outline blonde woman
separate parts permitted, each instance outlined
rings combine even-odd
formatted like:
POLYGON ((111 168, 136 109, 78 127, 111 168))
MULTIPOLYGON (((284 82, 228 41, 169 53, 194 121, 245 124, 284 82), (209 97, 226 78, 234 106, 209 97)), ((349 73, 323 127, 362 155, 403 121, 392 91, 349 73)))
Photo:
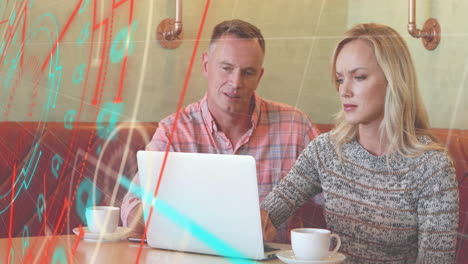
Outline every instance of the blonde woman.
POLYGON ((340 251, 347 256, 347 263, 454 263, 458 216, 458 191, 455 171, 449 158, 435 137, 431 134, 427 115, 418 90, 415 71, 407 46, 399 34, 387 26, 375 24, 361 24, 350 29, 336 47, 332 63, 332 76, 342 104, 342 109, 337 115, 335 129, 314 139, 303 152, 288 175, 262 202, 262 216, 266 238, 274 236, 274 227, 287 220, 290 215, 309 198, 320 192, 324 191, 326 220, 329 229, 340 235, 342 242, 340 251))

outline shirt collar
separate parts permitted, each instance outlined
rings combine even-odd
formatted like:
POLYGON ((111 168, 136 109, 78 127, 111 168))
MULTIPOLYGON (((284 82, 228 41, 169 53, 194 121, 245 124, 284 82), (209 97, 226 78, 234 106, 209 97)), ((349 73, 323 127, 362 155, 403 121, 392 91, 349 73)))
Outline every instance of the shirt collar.
POLYGON ((213 133, 214 130, 217 130, 216 121, 215 123, 214 119, 209 111, 207 101, 207 96, 205 93, 205 95, 201 101, 201 106, 200 104, 202 117, 210 132, 211 133, 213 133))
MULTIPOLYGON (((203 118, 211 133, 218 130, 216 123, 208 108, 207 100, 207 96, 205 93, 205 95, 201 101, 201 106, 200 104, 202 117, 203 118)), ((252 127, 254 130, 259 121, 261 109, 261 98, 256 94, 258 93, 254 92, 253 97, 254 100, 251 102, 254 104, 254 108, 251 117, 252 127)))
POLYGON ((254 100, 253 103, 255 104, 252 112, 251 119, 252 124, 252 128, 255 129, 258 123, 260 118, 261 108, 261 103, 262 105, 261 99, 257 94, 255 91, 253 96, 254 100))

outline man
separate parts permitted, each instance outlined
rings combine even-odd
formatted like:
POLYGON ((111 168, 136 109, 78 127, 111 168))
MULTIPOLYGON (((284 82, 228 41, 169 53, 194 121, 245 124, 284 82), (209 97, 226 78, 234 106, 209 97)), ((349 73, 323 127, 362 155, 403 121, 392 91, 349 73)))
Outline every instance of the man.
MULTIPOLYGON (((306 115, 291 106, 265 100, 259 97, 255 92, 264 72, 262 67, 265 51, 265 42, 258 28, 244 21, 238 20, 221 22, 214 28, 208 51, 202 55, 202 71, 209 84, 205 97, 199 101, 191 104, 181 110, 176 129, 171 142, 170 151, 251 155, 256 159, 260 200, 261 202, 272 189, 289 171, 296 159, 305 147, 318 133, 306 115)), ((144 228, 141 216, 141 201, 129 192, 122 203, 122 219, 125 226, 136 221, 135 231, 143 232, 144 228)), ((145 149, 162 151, 166 150, 175 116, 175 113, 161 121, 151 141, 145 149)), ((300 218, 297 217, 278 230, 276 242, 288 242, 288 229, 301 225, 300 218)), ((133 182, 138 184, 137 176, 133 182)))

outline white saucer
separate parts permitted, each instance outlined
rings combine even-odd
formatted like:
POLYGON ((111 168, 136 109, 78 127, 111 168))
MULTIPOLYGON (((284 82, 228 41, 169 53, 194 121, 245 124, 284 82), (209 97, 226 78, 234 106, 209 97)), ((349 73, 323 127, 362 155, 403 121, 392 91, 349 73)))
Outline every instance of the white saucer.
MULTIPOLYGON (((86 227, 82 227, 83 229, 84 234, 83 239, 87 241, 95 241, 93 242, 102 241, 115 241, 119 240, 129 233, 131 229, 124 227, 117 227, 117 228, 114 232, 110 233, 96 233, 90 232, 88 228, 86 227)), ((79 236, 79 228, 73 228, 73 233, 79 236)))
POLYGON ((293 251, 291 250, 288 250, 284 251, 277 252, 276 255, 282 262, 290 264, 329 264, 342 263, 346 258, 343 254, 339 253, 336 253, 322 260, 301 260, 296 258, 293 251))

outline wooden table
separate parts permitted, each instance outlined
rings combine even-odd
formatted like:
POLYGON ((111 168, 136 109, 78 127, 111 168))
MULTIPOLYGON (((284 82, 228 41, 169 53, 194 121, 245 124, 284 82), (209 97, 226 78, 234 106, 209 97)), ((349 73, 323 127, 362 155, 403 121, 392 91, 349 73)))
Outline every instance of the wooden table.
MULTIPOLYGON (((139 247, 139 243, 132 243, 125 240, 113 242, 91 242, 79 239, 76 235, 62 235, 53 237, 49 236, 28 237, 24 238, 20 237, 9 239, 8 238, 0 239, 0 263, 58 263, 62 264, 67 263, 136 263, 139 247), (11 252, 9 260, 8 258, 8 252, 11 252)), ((164 250, 150 248, 145 244, 142 249, 138 263, 179 264, 185 263, 190 264, 238 264, 248 264, 261 263, 276 264, 283 263, 277 259, 267 261, 258 261, 238 259, 230 259, 221 257, 164 250)), ((286 244, 279 247, 287 248, 286 244)))

